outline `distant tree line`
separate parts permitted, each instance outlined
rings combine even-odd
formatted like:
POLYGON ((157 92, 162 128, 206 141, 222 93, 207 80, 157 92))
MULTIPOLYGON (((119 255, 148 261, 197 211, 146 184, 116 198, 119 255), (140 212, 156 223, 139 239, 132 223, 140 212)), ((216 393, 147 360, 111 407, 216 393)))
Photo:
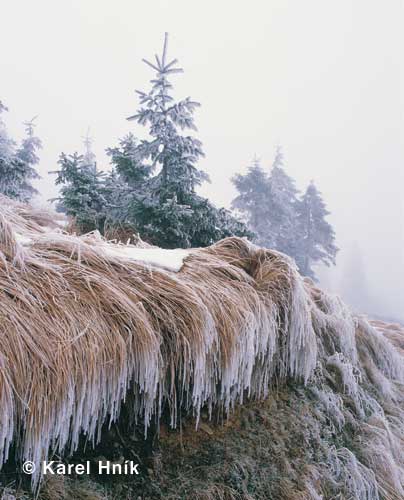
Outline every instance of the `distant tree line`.
MULTIPOLYGON (((278 149, 271 169, 267 173, 256 159, 245 175, 236 175, 232 180, 239 193, 232 205, 238 216, 224 208, 217 208, 207 199, 197 194, 196 189, 209 178, 197 165, 204 155, 201 142, 186 131, 196 131, 193 114, 199 104, 188 97, 178 101, 174 100, 169 77, 183 71, 177 65, 177 60, 167 60, 167 34, 161 56, 156 55, 154 62, 143 60, 155 73, 149 92, 138 91, 140 106, 136 113, 127 119, 147 128, 149 139, 139 139, 132 134, 123 137, 117 146, 107 149, 112 169, 103 172, 97 168, 96 159, 91 149, 91 138, 86 135, 84 154, 60 154, 56 182, 61 188, 56 207, 73 218, 77 230, 82 233, 97 230, 104 234, 137 234, 146 241, 165 248, 207 246, 227 236, 246 236, 260 245, 279 250, 295 258, 302 274, 314 277, 313 265, 317 263, 335 264, 336 251, 334 230, 325 219, 328 214, 321 196, 312 181, 303 196, 299 196, 294 182, 284 171, 282 152, 278 149)), ((19 146, 9 138, 2 117, 6 107, 0 103, 0 193, 27 202, 36 192, 32 185, 32 180, 39 177, 35 168, 38 163, 37 153, 41 146, 40 140, 34 135, 34 121, 26 123, 26 137, 19 146)))
POLYGON ((267 173, 261 166, 259 160, 255 159, 245 175, 239 174, 233 177, 232 181, 239 194, 232 202, 232 207, 242 214, 247 225, 254 234, 256 243, 262 246, 275 249, 287 254, 295 259, 300 271, 304 275, 315 279, 314 265, 320 262, 328 266, 335 265, 335 260, 338 249, 335 244, 335 232, 326 218, 329 214, 322 197, 312 180, 303 195, 299 195, 293 179, 284 170, 282 150, 278 146, 272 168, 267 173))

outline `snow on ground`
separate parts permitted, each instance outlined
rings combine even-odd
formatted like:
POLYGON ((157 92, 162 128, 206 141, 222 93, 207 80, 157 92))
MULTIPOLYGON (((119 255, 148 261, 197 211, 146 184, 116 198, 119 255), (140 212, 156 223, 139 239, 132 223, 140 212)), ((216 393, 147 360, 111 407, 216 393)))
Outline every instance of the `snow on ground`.
POLYGON ((123 259, 144 262, 150 265, 160 267, 174 272, 178 272, 184 264, 184 259, 190 254, 190 250, 178 249, 145 248, 137 248, 132 246, 114 245, 103 245, 102 248, 106 255, 123 259))
POLYGON ((20 234, 18 233, 14 233, 15 239, 17 242, 18 243, 24 246, 27 246, 31 244, 32 242, 31 238, 28 237, 20 234))
MULTIPOLYGON (((102 244, 97 244, 97 248, 108 257, 118 258, 132 261, 141 262, 151 266, 158 267, 171 271, 179 272, 184 263, 184 259, 190 254, 190 250, 179 249, 145 248, 138 248, 131 245, 122 245, 106 243, 102 244)), ((30 246, 33 242, 35 238, 30 237, 19 233, 15 233, 16 241, 23 246, 30 246)), ((45 228, 47 234, 55 233, 55 230, 51 228, 45 228)), ((36 235, 40 237, 42 235, 36 235)))

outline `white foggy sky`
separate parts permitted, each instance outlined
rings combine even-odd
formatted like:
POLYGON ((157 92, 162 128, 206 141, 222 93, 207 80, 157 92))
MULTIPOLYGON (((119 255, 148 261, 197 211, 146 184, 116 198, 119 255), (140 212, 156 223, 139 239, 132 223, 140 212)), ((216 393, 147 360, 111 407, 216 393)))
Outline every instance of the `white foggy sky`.
POLYGON ((404 219, 403 56, 403 2, 399 0, 295 0, 205 1, 168 0, 164 1, 94 0, 0 0, 0 97, 11 109, 6 119, 10 132, 16 137, 22 136, 22 122, 39 114, 37 132, 43 142, 40 171, 44 178, 38 186, 46 199, 54 195, 53 180, 46 173, 55 169, 58 155, 82 150, 82 137, 90 125, 99 167, 106 168, 105 148, 115 145, 119 137, 132 130, 136 136, 144 133, 138 126, 125 120, 139 106, 133 89, 147 89, 153 73, 141 61, 141 57, 150 58, 161 49, 164 30, 170 33, 169 56, 177 57, 186 73, 173 78, 177 97, 190 96, 203 104, 196 114, 196 123, 207 156, 200 164, 210 175, 213 184, 203 186, 202 193, 217 203, 228 206, 235 193, 229 180, 235 172, 244 171, 255 153, 262 159, 263 166, 270 167, 276 143, 283 144, 287 169, 302 190, 310 179, 314 179, 331 211, 341 252, 339 256, 339 272, 328 273, 325 277, 337 291, 349 249, 358 244, 363 254, 368 279, 378 312, 398 317, 404 317, 404 219))

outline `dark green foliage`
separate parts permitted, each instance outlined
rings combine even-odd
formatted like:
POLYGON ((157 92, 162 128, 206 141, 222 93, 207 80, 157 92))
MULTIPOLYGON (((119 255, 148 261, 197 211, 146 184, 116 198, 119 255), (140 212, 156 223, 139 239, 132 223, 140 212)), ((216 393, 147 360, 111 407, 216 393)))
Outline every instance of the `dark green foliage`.
POLYGON ((133 134, 129 134, 120 140, 118 147, 107 149, 107 154, 111 157, 111 162, 114 167, 114 171, 118 174, 122 181, 134 188, 139 187, 139 184, 148 179, 152 171, 152 167, 147 165, 142 165, 142 160, 141 151, 139 151, 139 145, 133 134))
POLYGON ((183 132, 188 129, 196 130, 193 120, 193 112, 199 105, 188 97, 176 103, 170 93, 172 86, 168 80, 170 75, 182 72, 176 65, 177 60, 167 61, 167 38, 166 34, 162 57, 156 56, 156 63, 145 62, 157 73, 149 92, 138 92, 140 99, 140 110, 128 120, 135 120, 140 125, 148 127, 149 139, 138 140, 130 133, 120 141, 117 147, 107 149, 113 169, 102 179, 91 166, 92 158, 87 136, 85 157, 62 155, 60 161, 61 169, 56 183, 64 185, 61 191, 61 205, 67 213, 75 218, 81 230, 97 229, 119 235, 119 230, 126 234, 139 234, 141 238, 153 244, 166 248, 200 246, 207 246, 227 236, 251 236, 246 226, 223 208, 218 209, 211 203, 197 194, 195 189, 209 178, 196 164, 203 155, 201 141, 183 132))
POLYGON ((60 208, 70 216, 74 217, 77 225, 81 232, 87 232, 96 229, 103 231, 105 220, 105 202, 103 180, 103 176, 95 170, 94 166, 86 164, 83 156, 76 153, 69 155, 62 153, 58 162, 60 169, 57 173, 56 185, 61 184, 59 203, 60 208))
POLYGON ((187 247, 205 247, 223 238, 237 234, 243 236, 250 236, 243 223, 233 217, 229 211, 223 208, 217 209, 206 199, 194 194, 190 199, 188 204, 180 204, 175 195, 171 199, 167 199, 162 203, 161 199, 146 197, 139 201, 136 197, 131 205, 128 219, 136 222, 136 227, 141 229, 140 234, 142 238, 165 248, 187 247))
POLYGON ((112 223, 129 226, 144 239, 159 246, 168 248, 177 247, 206 246, 226 236, 234 235, 245 236, 250 235, 244 224, 236 219, 226 209, 217 209, 212 203, 196 194, 195 189, 208 179, 208 175, 197 167, 198 160, 203 156, 202 146, 199 140, 182 132, 187 129, 196 130, 193 119, 194 110, 200 105, 188 98, 175 102, 169 91, 173 87, 167 79, 170 75, 182 72, 182 69, 176 67, 177 60, 167 61, 167 36, 166 34, 162 57, 156 56, 156 63, 145 61, 156 73, 156 77, 151 81, 152 87, 149 92, 138 92, 141 106, 137 113, 128 119, 148 128, 150 139, 139 141, 131 134, 122 139, 118 147, 106 150, 113 165, 113 171, 108 182, 111 187, 115 178, 116 189, 109 189, 109 215, 112 223))

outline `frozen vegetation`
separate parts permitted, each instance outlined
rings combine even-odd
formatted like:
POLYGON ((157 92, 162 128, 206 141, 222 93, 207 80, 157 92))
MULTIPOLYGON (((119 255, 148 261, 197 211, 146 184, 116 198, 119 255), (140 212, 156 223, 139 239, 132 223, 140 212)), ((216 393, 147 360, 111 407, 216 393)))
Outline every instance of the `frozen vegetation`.
MULTIPOLYGON (((103 424, 119 422, 123 406, 147 435, 150 424, 178 427, 181 415, 194 419, 194 428, 203 427, 218 410, 231 418, 238 404, 276 399, 277 392, 285 394, 298 405, 305 401, 308 406, 304 423, 298 418, 292 405, 285 413, 284 427, 310 429, 307 446, 312 446, 310 433, 316 432, 317 443, 311 456, 306 456, 299 484, 279 498, 298 498, 329 498, 341 491, 345 498, 371 499, 400 498, 404 495, 404 461, 402 451, 404 421, 403 398, 404 371, 402 354, 403 331, 379 324, 373 326, 364 318, 354 316, 338 297, 326 295, 298 273, 292 260, 283 254, 265 249, 238 238, 225 239, 209 248, 190 251, 173 272, 120 256, 123 246, 105 242, 99 235, 91 234, 80 237, 62 232, 47 214, 5 199, 1 203, 0 276, 2 287, 0 399, 1 422, 0 445, 2 462, 31 460, 37 462, 55 454, 67 457, 78 448, 83 433, 94 446, 101 441, 103 424), (20 442, 9 457, 10 447, 21 432, 20 442)), ((291 445, 286 442, 273 461, 288 460, 292 479, 303 462, 291 460, 291 445)), ((32 486, 36 489, 42 477, 39 473, 32 475, 32 486)))

